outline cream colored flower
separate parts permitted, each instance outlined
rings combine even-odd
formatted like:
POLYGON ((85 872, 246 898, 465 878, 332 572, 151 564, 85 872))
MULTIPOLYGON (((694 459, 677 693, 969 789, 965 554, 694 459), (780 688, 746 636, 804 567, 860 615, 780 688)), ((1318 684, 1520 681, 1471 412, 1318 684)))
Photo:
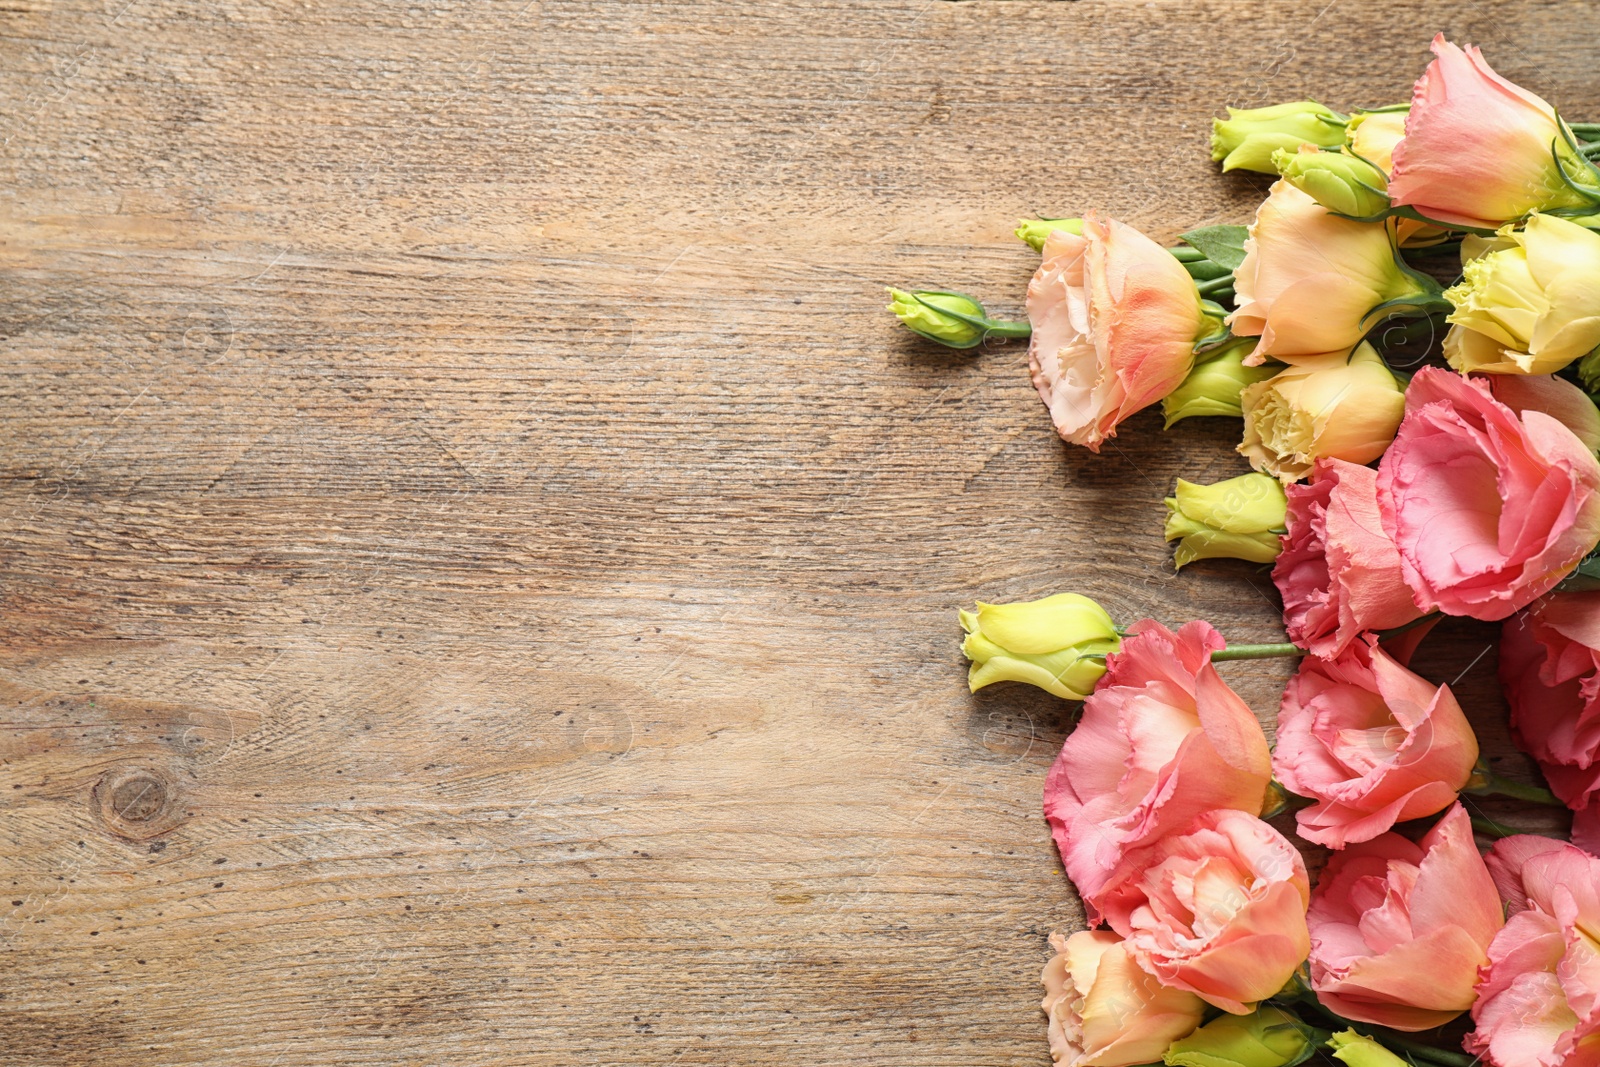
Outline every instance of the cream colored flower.
POLYGON ((1246 388, 1241 395, 1244 418, 1244 439, 1238 449, 1257 470, 1272 474, 1286 483, 1305 477, 1317 459, 1326 457, 1364 464, 1378 458, 1393 439, 1405 412, 1404 392, 1372 346, 1362 343, 1348 358, 1335 354, 1288 368, 1270 380, 1246 388))

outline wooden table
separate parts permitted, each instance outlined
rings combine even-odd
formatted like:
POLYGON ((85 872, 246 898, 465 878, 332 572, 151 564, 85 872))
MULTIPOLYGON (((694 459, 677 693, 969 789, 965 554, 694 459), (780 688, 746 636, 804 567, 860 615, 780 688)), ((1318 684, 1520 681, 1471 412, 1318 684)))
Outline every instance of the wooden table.
MULTIPOLYGON (((1159 503, 1177 475, 1208 481, 1238 472, 1235 422, 1196 419, 1167 434, 1147 411, 1099 458, 1054 439, 1016 344, 958 355, 915 341, 884 314, 884 284, 955 286, 1015 315, 1036 257, 1008 235, 1018 215, 1101 209, 1168 240, 1192 224, 1245 220, 1266 181, 1217 175, 1205 156, 1208 121, 1222 106, 1300 98, 1377 106, 1403 97, 1435 28, 1481 43, 1501 70, 1585 116, 1600 113, 1590 40, 1572 4, 943 3, 291 2, 285 0, 2 0, 5 187, 0 205, 3 338, 0 937, 5 947, 0 1062, 10 1065, 999 1065, 1048 1063, 1036 985, 1048 931, 1081 921, 1037 808, 1041 780, 1076 708, 1015 685, 967 695, 955 608, 1082 589, 1124 619, 1210 617, 1237 641, 1277 636, 1275 597, 1264 568, 1219 562, 1172 574, 1159 503)), ((1454 624, 1423 666, 1495 722, 1493 630, 1454 624)), ((1227 674, 1270 721, 1283 668, 1239 663, 1227 674)))

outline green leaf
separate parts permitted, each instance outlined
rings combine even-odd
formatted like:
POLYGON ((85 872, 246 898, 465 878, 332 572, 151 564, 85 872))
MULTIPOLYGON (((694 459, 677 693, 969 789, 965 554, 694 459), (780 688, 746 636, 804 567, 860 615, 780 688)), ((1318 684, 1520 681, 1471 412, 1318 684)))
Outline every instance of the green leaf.
POLYGON ((1243 245, 1248 233, 1246 226, 1222 225, 1201 228, 1181 235, 1181 239, 1200 251, 1211 261, 1230 270, 1237 270, 1246 257, 1243 245))

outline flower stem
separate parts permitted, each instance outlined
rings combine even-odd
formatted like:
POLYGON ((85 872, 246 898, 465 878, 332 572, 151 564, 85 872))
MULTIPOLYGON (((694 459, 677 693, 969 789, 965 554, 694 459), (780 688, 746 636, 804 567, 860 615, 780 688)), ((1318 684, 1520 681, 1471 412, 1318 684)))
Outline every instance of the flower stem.
POLYGON ((1510 780, 1499 776, 1481 765, 1475 771, 1464 791, 1475 795, 1502 796, 1554 807, 1566 807, 1564 803, 1549 790, 1540 786, 1510 780))
POLYGON ((1519 831, 1484 817, 1473 817, 1470 822, 1476 831, 1490 837, 1501 839, 1516 835, 1519 831))
POLYGON ((1354 1029, 1376 1041, 1443 1067, 1477 1067, 1479 1061, 1473 1057, 1424 1044, 1390 1029, 1352 1021, 1338 1015, 1322 1005, 1313 992, 1308 989, 1296 996, 1286 997, 1280 995, 1271 999, 1280 1002, 1286 1001, 1297 1006, 1308 1008, 1341 1029, 1354 1029))
POLYGON ((1187 245, 1182 245, 1167 249, 1178 261, 1184 263, 1201 261, 1207 258, 1200 250, 1187 245))
POLYGON ((1234 645, 1212 652, 1211 661, 1216 662, 1235 660, 1292 657, 1301 657, 1306 655, 1306 651, 1291 643, 1283 643, 1234 645))
POLYGON ((1197 289, 1202 297, 1225 292, 1232 292, 1234 288, 1234 275, 1230 273, 1220 277, 1197 283, 1197 289))
POLYGON ((1405 624, 1390 629, 1379 631, 1377 635, 1380 642, 1389 640, 1435 620, 1441 617, 1441 612, 1435 610, 1419 617, 1405 624))
POLYGON ((1017 338, 1026 338, 1031 336, 1032 328, 1030 323, 1021 321, 1003 320, 986 320, 986 337, 1017 338))

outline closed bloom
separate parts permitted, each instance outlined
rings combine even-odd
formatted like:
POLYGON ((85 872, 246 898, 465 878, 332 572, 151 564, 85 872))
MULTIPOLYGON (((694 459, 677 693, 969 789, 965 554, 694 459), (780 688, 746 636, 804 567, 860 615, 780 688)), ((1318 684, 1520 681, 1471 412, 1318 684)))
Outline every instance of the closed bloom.
POLYGON ((1260 812, 1270 779, 1270 752, 1254 712, 1223 681, 1211 663, 1210 653, 1226 646, 1220 635, 1204 621, 1191 621, 1175 634, 1149 619, 1133 626, 1120 651, 1109 657, 1107 676, 1085 703, 1078 726, 1068 737, 1044 784, 1044 809, 1068 876, 1076 885, 1092 921, 1097 921, 1102 886, 1125 853, 1187 826, 1196 815, 1218 807, 1260 812))
POLYGON ((1316 801, 1296 813, 1299 832, 1305 839, 1336 849, 1377 837, 1398 822, 1433 814, 1449 807, 1469 780, 1479 753, 1476 737, 1448 686, 1435 686, 1399 664, 1369 636, 1352 644, 1338 659, 1305 658, 1286 689, 1280 710, 1273 766, 1276 777, 1288 790, 1316 801))
POLYGON ((1362 465, 1381 456, 1392 440, 1406 410, 1403 389, 1371 345, 1362 343, 1348 358, 1334 354, 1287 368, 1269 380, 1248 387, 1240 393, 1244 414, 1244 439, 1237 449, 1257 469, 1291 483, 1308 475, 1317 459, 1332 458, 1362 465))
POLYGON ((1171 1067, 1289 1067, 1308 1059, 1312 1049, 1314 1033, 1299 1018, 1269 1005, 1247 1015, 1222 1015, 1176 1043, 1167 1052, 1164 1062, 1171 1067))
POLYGON ((981 343, 987 333, 985 308, 976 299, 961 293, 922 290, 911 292, 890 288, 891 302, 886 308, 914 333, 954 348, 972 348, 981 343))
POLYGON ((1055 229, 1045 241, 1043 262, 1028 286, 1027 309, 1033 331, 1030 346, 1031 376, 1062 438, 1097 451, 1122 420, 1162 398, 1179 386, 1194 365, 1193 343, 1213 332, 1216 322, 1205 315, 1195 283, 1181 264, 1165 249, 1129 225, 1088 214, 1084 218, 1082 235, 1055 229))
POLYGON ((1537 210, 1589 206, 1591 201, 1571 188, 1561 175, 1562 165, 1574 178, 1587 173, 1587 165, 1567 147, 1553 109, 1540 97, 1506 80, 1491 69, 1476 47, 1459 48, 1439 34, 1430 47, 1436 57, 1416 83, 1402 141, 1395 147, 1389 192, 1394 204, 1412 207, 1426 218, 1453 224, 1491 229, 1537 210))
POLYGON ((1455 309, 1447 318, 1453 325, 1443 347, 1450 365, 1463 372, 1551 375, 1600 346, 1600 234, 1557 216, 1534 214, 1523 231, 1505 232, 1512 245, 1468 262, 1464 268, 1465 280, 1444 293, 1455 309))
POLYGON ((1404 269, 1395 254, 1390 231, 1383 222, 1361 222, 1334 216, 1310 195, 1287 180, 1278 181, 1258 210, 1244 245, 1247 254, 1235 274, 1236 308, 1226 319, 1233 334, 1261 338, 1251 358, 1257 362, 1268 355, 1290 364, 1353 348, 1372 325, 1368 317, 1379 305, 1405 301, 1426 302, 1435 292, 1426 281, 1404 269))
POLYGON ((1279 554, 1281 533, 1286 520, 1286 501, 1283 488, 1277 480, 1261 474, 1249 474, 1206 486, 1178 479, 1173 497, 1166 498, 1168 513, 1165 529, 1166 541, 1179 541, 1174 558, 1175 569, 1199 559, 1234 558, 1260 563, 1272 562, 1279 554))
POLYGON ((1600 465, 1591 449, 1563 423, 1539 410, 1516 411, 1493 398, 1488 382, 1425 366, 1413 379, 1406 393, 1407 418, 1379 467, 1379 498, 1384 527, 1398 548, 1408 584, 1420 608, 1492 621, 1502 619, 1553 589, 1600 541, 1600 465))
POLYGON ((1081 700, 1091 692, 1105 670, 1106 657, 1120 646, 1115 623, 1099 604, 1078 594, 1062 593, 1034 601, 1009 604, 978 603, 976 612, 960 611, 959 617, 966 634, 961 649, 970 661, 969 686, 972 692, 1001 680, 1029 683, 1065 699, 1081 700))
POLYGON ((1416 1032, 1441 1026, 1472 1007, 1479 968, 1488 962, 1487 947, 1504 924, 1500 897, 1474 841, 1470 818, 1458 802, 1418 843, 1391 832, 1334 854, 1313 892, 1309 913, 1311 983, 1324 1007, 1347 1019, 1416 1032))
POLYGON ((1047 993, 1041 1005, 1049 1019, 1048 1034, 1053 1061, 1060 1067, 1126 1067, 1159 1061, 1171 1042, 1192 1032, 1199 1025, 1206 1005, 1190 992, 1164 987, 1131 960, 1119 936, 1109 930, 1080 931, 1068 937, 1052 933, 1050 943, 1056 953, 1041 975, 1047 993))
POLYGON ((1035 251, 1042 251, 1047 238, 1058 229, 1073 234, 1081 235, 1083 231, 1083 220, 1079 218, 1065 218, 1061 219, 1021 219, 1013 233, 1035 251))
POLYGON ((1499 665, 1500 681, 1510 707, 1511 728, 1518 747, 1537 760, 1552 791, 1570 807, 1584 815, 1575 821, 1574 837, 1580 837, 1600 790, 1600 591, 1551 594, 1503 622, 1499 665))
POLYGON ((1227 108, 1228 119, 1213 119, 1212 160, 1221 162, 1223 171, 1242 169, 1268 174, 1277 173, 1272 161, 1273 152, 1280 150, 1296 151, 1303 143, 1332 148, 1341 144, 1345 138, 1344 116, 1312 101, 1299 101, 1266 107, 1250 109, 1227 108))
POLYGON ((1246 812, 1221 809, 1200 814, 1185 831, 1166 835, 1147 847, 1129 852, 1106 884, 1102 904, 1108 924, 1124 937, 1134 961, 1164 984, 1189 990, 1217 1008, 1241 1015, 1283 988, 1310 951, 1306 920, 1310 886, 1299 851, 1267 823, 1246 812))
POLYGON ((1327 1043, 1333 1051, 1333 1057, 1349 1067, 1410 1067, 1407 1063, 1377 1042, 1352 1030, 1332 1034, 1327 1043))
POLYGON ((1303 148, 1296 152, 1281 151, 1274 155, 1274 161, 1282 178, 1311 197, 1328 211, 1357 218, 1377 215, 1389 208, 1385 174, 1372 164, 1344 152, 1303 148))
POLYGON ((1404 135, 1409 106, 1402 109, 1353 113, 1346 127, 1345 147, 1353 154, 1375 166, 1387 176, 1392 170, 1392 158, 1394 150, 1404 135))
POLYGON ((1245 366, 1244 361, 1253 350, 1254 342, 1246 338, 1243 342, 1231 344, 1213 354, 1198 356, 1196 365, 1179 387, 1162 399, 1166 429, 1185 418, 1200 416, 1242 417, 1240 394, 1247 386, 1271 378, 1282 366, 1276 363, 1258 366, 1245 366))
POLYGON ((1519 835, 1496 842, 1487 863, 1511 914, 1489 947, 1489 962, 1479 984, 1472 1015, 1477 1028, 1464 1040, 1464 1047, 1496 1067, 1590 1067, 1600 1061, 1600 944, 1594 933, 1600 929, 1600 860, 1568 844, 1539 836, 1519 835))
POLYGON ((1377 498, 1377 473, 1370 468, 1340 460, 1323 459, 1314 466, 1308 484, 1288 486, 1287 534, 1272 576, 1283 598, 1285 627, 1292 642, 1323 658, 1336 658, 1363 633, 1399 627, 1421 616, 1405 580, 1399 553, 1383 526, 1377 498))

